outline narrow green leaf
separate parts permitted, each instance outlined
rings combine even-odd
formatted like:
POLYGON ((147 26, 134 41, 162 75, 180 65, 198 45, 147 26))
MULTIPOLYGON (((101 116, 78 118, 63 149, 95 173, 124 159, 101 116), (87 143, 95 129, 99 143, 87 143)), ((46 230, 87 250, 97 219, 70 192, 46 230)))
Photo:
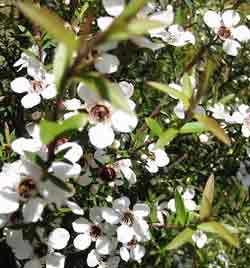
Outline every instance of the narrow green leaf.
POLYGON ((21 2, 19 1, 17 5, 23 13, 35 23, 42 27, 43 28, 49 33, 59 42, 61 42, 65 44, 68 48, 73 50, 78 48, 78 43, 75 34, 70 30, 65 28, 63 20, 55 14, 54 14, 47 9, 43 8, 31 3, 25 2, 21 2))
POLYGON ((188 74, 185 74, 182 79, 183 86, 184 90, 184 94, 190 99, 192 97, 193 93, 193 87, 191 81, 191 80, 188 74))
POLYGON ((72 57, 72 53, 73 51, 69 49, 68 48, 64 43, 59 43, 58 48, 57 46, 56 52, 54 57, 53 66, 53 70, 56 86, 59 93, 61 89, 61 85, 64 84, 65 80, 65 77, 67 69, 70 66, 72 57))
POLYGON ((75 115, 64 121, 60 122, 53 122, 45 120, 42 120, 40 124, 40 132, 42 141, 44 144, 48 144, 54 140, 57 137, 67 131, 70 130, 82 128, 87 124, 88 120, 88 115, 84 113, 80 113, 80 114, 75 115))
POLYGON ((190 123, 186 123, 180 130, 179 133, 183 134, 194 133, 199 133, 209 130, 204 126, 205 125, 199 122, 188 122, 190 123))
POLYGON ((169 243, 165 249, 166 250, 172 250, 176 249, 189 242, 192 242, 192 235, 196 232, 188 227, 181 232, 169 243))
POLYGON ((204 189, 201 203, 200 210, 199 215, 200 213, 200 218, 203 219, 208 218, 212 213, 212 205, 214 193, 214 176, 215 175, 211 174, 207 181, 206 185, 204 189))
POLYGON ((176 191, 175 196, 176 215, 176 219, 179 224, 184 225, 186 221, 186 212, 184 204, 182 197, 178 191, 176 191))
POLYGON ((148 31, 155 28, 159 28, 163 26, 163 25, 161 22, 147 19, 135 19, 137 20, 133 20, 128 24, 127 28, 128 32, 132 35, 140 35, 148 33, 148 31))
POLYGON ((94 72, 90 72, 81 77, 77 78, 77 80, 83 83, 88 89, 92 91, 98 96, 110 102, 114 107, 119 108, 128 112, 132 112, 128 105, 128 101, 124 101, 124 96, 121 91, 118 84, 114 83, 113 83, 99 74, 94 72))
POLYGON ((178 130, 173 128, 170 128, 168 129, 160 134, 159 139, 156 144, 156 146, 157 148, 161 148, 167 145, 177 136, 178 132, 178 130))
POLYGON ((217 121, 209 117, 199 114, 195 113, 194 116, 197 120, 205 126, 210 131, 220 140, 226 144, 229 145, 231 144, 231 142, 229 138, 225 132, 220 126, 217 122, 217 121))
POLYGON ((186 111, 188 108, 190 103, 188 98, 184 93, 179 91, 164 84, 156 82, 151 81, 147 84, 153 88, 168 94, 175 97, 181 101, 183 102, 186 111))
POLYGON ((159 124, 155 119, 148 117, 149 118, 145 118, 146 123, 147 125, 150 129, 153 134, 153 135, 158 136, 160 136, 163 131, 162 127, 159 124))
POLYGON ((238 237, 230 232, 229 232, 228 228, 224 228, 226 227, 222 224, 213 221, 211 222, 203 223, 197 226, 197 228, 203 231, 217 234, 231 245, 237 248, 239 248, 239 241, 238 237))

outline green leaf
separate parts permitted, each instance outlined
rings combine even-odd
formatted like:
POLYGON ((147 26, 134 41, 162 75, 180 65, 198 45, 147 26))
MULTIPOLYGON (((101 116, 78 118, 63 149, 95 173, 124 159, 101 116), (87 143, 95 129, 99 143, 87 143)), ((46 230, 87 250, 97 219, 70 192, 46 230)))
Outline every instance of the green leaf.
POLYGON ((135 19, 137 20, 133 20, 128 24, 127 29, 129 33, 129 34, 134 35, 140 35, 148 33, 148 31, 155 28, 159 28, 163 26, 163 25, 161 22, 147 19, 135 19))
POLYGON ((194 116, 197 120, 205 126, 210 131, 220 140, 226 144, 229 145, 231 144, 231 142, 229 138, 225 132, 220 126, 217 122, 217 121, 209 117, 199 114, 195 113, 194 116))
POLYGON ((161 148, 169 144, 177 135, 178 134, 178 130, 173 128, 170 128, 160 134, 159 139, 156 144, 156 148, 161 148))
POLYGON ((63 20, 55 14, 51 12, 47 9, 40 7, 31 3, 25 2, 21 2, 19 1, 17 5, 23 13, 35 23, 42 27, 43 28, 49 33, 59 42, 61 42, 65 44, 68 48, 73 50, 78 48, 78 42, 74 33, 70 30, 65 28, 63 20))
POLYGON ((118 84, 112 82, 108 80, 98 73, 92 72, 86 74, 81 77, 77 77, 76 79, 84 84, 87 88, 95 93, 99 97, 108 101, 115 107, 126 111, 131 113, 131 109, 129 108, 128 103, 129 102, 125 101, 124 96, 121 91, 118 84))
POLYGON ((155 119, 148 117, 149 118, 145 118, 146 123, 147 125, 150 129, 153 134, 153 135, 158 136, 160 136, 163 131, 162 127, 159 124, 155 119))
POLYGON ((176 219, 179 224, 184 225, 186 221, 186 212, 184 204, 182 197, 178 191, 176 191, 175 196, 176 215, 176 219))
POLYGON ((205 125, 199 122, 188 122, 190 123, 186 123, 180 130, 179 133, 183 134, 194 133, 199 133, 209 130, 204 126, 205 125))
POLYGON ((193 88, 190 77, 188 76, 190 75, 185 74, 182 79, 184 94, 190 99, 192 97, 193 93, 193 88))
POLYGON ((44 144, 48 144, 54 140, 54 139, 62 134, 67 131, 82 128, 87 124, 88 120, 88 115, 84 113, 80 113, 80 114, 75 115, 66 120, 59 122, 53 122, 45 120, 42 120, 40 124, 40 129, 41 139, 44 144))
POLYGON ((150 81, 149 83, 148 81, 148 85, 158 90, 168 94, 171 96, 173 96, 183 102, 186 111, 190 105, 188 97, 182 92, 179 91, 164 84, 156 82, 150 81))
POLYGON ((212 173, 209 177, 204 190, 203 193, 200 209, 199 215, 200 213, 200 218, 203 219, 208 218, 212 213, 212 205, 214 193, 214 176, 212 173))
POLYGON ((197 226, 197 228, 203 231, 217 234, 231 245, 237 248, 239 248, 239 241, 238 237, 234 234, 233 234, 222 224, 213 221, 211 222, 203 223, 197 226))
POLYGON ((56 86, 59 93, 60 95, 61 87, 65 82, 65 77, 67 69, 70 66, 72 58, 72 53, 73 51, 69 49, 68 48, 64 43, 59 43, 58 48, 57 46, 56 52, 54 57, 53 66, 53 70, 55 81, 56 86))
POLYGON ((189 242, 192 242, 192 235, 196 232, 188 227, 181 232, 169 243, 165 249, 166 250, 172 250, 176 249, 189 242))

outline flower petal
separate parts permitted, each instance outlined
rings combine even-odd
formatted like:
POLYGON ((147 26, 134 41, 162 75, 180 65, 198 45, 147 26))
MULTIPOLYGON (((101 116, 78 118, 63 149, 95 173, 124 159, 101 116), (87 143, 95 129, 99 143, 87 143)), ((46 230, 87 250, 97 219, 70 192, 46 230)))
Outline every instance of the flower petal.
POLYGON ((111 240, 106 237, 101 237, 97 239, 96 244, 96 249, 98 253, 102 255, 106 255, 110 254, 110 253, 112 249, 112 244, 111 240))
POLYGON ((108 14, 115 17, 120 15, 123 11, 125 7, 125 1, 123 0, 102 0, 102 3, 105 10, 108 14))
POLYGON ((65 264, 65 256, 59 253, 49 253, 51 254, 47 255, 46 260, 46 268, 64 268, 65 264))
POLYGON ((124 260, 126 262, 128 262, 130 258, 130 254, 127 248, 125 247, 121 247, 120 250, 120 255, 123 261, 124 260))
POLYGON ((97 24, 101 31, 105 31, 112 23, 114 20, 114 18, 106 16, 104 17, 99 17, 97 20, 97 24))
POLYGON ((120 220, 119 214, 113 209, 111 208, 103 208, 102 211, 102 216, 105 221, 111 224, 118 224, 120 220))
POLYGON ((41 93, 42 97, 45 99, 49 99, 54 98, 57 94, 57 90, 55 85, 53 84, 50 85, 44 88, 42 92, 41 93))
POLYGON ((48 244, 51 248, 60 250, 66 247, 70 238, 70 234, 69 233, 66 229, 62 228, 56 228, 49 234, 48 239, 48 244))
POLYGON ((103 124, 100 123, 93 127, 89 129, 89 133, 88 133, 91 144, 100 149, 102 149, 109 146, 113 143, 115 137, 114 133, 112 129, 109 125, 103 124))
POLYGON ((204 15, 204 19, 203 17, 205 24, 206 22, 207 26, 213 29, 218 28, 221 26, 221 16, 217 13, 214 11, 208 10, 210 11, 207 11, 204 15))
POLYGON ((84 233, 89 231, 91 223, 86 219, 82 217, 79 218, 72 223, 73 230, 78 233, 84 233))
POLYGON ((149 216, 150 212, 150 209, 148 205, 142 203, 138 203, 134 205, 133 209, 134 215, 140 218, 143 218, 149 216))
POLYGON ((91 244, 92 242, 91 238, 89 234, 80 234, 78 235, 77 235, 73 242, 75 248, 79 250, 84 250, 88 248, 91 244))
POLYGON ((24 77, 21 77, 14 79, 11 83, 10 85, 12 90, 17 93, 21 93, 28 92, 30 91, 31 87, 30 81, 24 77))
POLYGON ((77 215, 82 215, 84 214, 84 210, 76 203, 71 201, 66 201, 66 205, 70 208, 73 213, 77 215))
POLYGON ((235 40, 228 39, 224 41, 223 45, 223 49, 228 55, 233 56, 237 56, 238 52, 238 51, 241 46, 239 42, 235 40))
POLYGON ((130 114, 126 112, 121 110, 116 110, 118 111, 113 112, 111 120, 112 120, 112 124, 115 130, 119 132, 125 133, 129 133, 133 131, 137 125, 138 121, 137 116, 133 114, 130 114))
POLYGON ((236 25, 240 22, 240 17, 239 13, 233 10, 229 10, 225 11, 222 15, 222 18, 223 22, 226 27, 230 28, 236 25))
POLYGON ((22 210, 24 221, 24 222, 28 223, 33 222, 37 222, 41 217, 46 203, 43 199, 39 198, 32 198, 34 199, 30 199, 26 204, 25 203, 22 210))
POLYGON ((124 244, 129 242, 133 239, 134 233, 134 232, 133 228, 128 226, 129 225, 122 225, 117 228, 117 240, 122 243, 124 243, 124 244))
POLYGON ((121 211, 121 210, 125 210, 129 209, 130 203, 130 201, 128 197, 124 196, 118 199, 114 200, 113 204, 113 208, 116 210, 121 211))
POLYGON ((232 29, 232 33, 233 37, 241 42, 246 42, 250 40, 250 31, 248 27, 244 25, 241 25, 237 27, 232 29))
POLYGON ((97 58, 94 65, 95 65, 95 67, 100 73, 105 74, 109 74, 113 73, 117 71, 120 64, 120 63, 119 59, 115 56, 107 53, 104 53, 98 57, 97 58))
POLYGON ((28 109, 33 107, 37 105, 41 102, 41 98, 39 94, 35 93, 29 93, 23 97, 21 101, 22 104, 24 108, 28 109))

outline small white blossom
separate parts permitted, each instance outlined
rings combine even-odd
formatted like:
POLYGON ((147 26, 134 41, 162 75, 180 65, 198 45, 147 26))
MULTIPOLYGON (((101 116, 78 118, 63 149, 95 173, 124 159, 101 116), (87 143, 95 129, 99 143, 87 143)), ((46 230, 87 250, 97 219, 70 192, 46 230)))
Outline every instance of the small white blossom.
POLYGON ((200 231, 196 231, 192 236, 192 239, 195 243, 198 248, 203 248, 207 242, 207 237, 205 233, 199 230, 200 231))

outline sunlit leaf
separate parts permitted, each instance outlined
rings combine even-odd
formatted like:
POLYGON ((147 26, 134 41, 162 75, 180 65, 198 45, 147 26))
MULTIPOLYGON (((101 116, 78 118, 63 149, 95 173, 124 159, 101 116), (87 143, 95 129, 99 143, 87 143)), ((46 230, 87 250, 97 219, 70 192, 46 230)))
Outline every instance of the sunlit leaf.
POLYGON ((205 232, 215 233, 225 240, 231 245, 235 247, 239 248, 239 240, 237 236, 229 231, 227 227, 226 229, 225 226, 219 223, 213 221, 211 222, 203 223, 197 226, 197 228, 205 232))
POLYGON ((186 212, 184 203, 182 197, 178 191, 176 191, 175 195, 175 199, 176 215, 176 219, 179 224, 184 225, 186 221, 186 212))
POLYGON ((197 120, 205 126, 210 131, 220 140, 225 143, 225 144, 230 145, 231 142, 229 138, 225 132, 220 126, 217 122, 217 121, 212 118, 199 114, 195 113, 194 116, 197 120))
POLYGON ((167 145, 177 136, 178 132, 178 130, 173 128, 170 128, 165 131, 161 132, 160 137, 159 135, 159 140, 157 141, 156 146, 157 148, 161 148, 167 145))
POLYGON ((181 232, 169 243, 165 249, 168 250, 172 250, 176 249, 189 242, 192 242, 192 235, 196 232, 188 227, 181 232))
POLYGON ((214 193, 214 176, 212 173, 208 179, 208 180, 204 189, 201 203, 200 210, 200 218, 203 219, 208 218, 212 213, 212 205, 214 193))
POLYGON ((153 134, 157 136, 160 136, 163 131, 162 127, 159 124, 155 119, 148 117, 149 118, 145 118, 146 123, 147 125, 150 129, 153 134))
POLYGON ((194 133, 199 133, 209 130, 204 126, 205 125, 199 122, 189 122, 185 124, 179 131, 179 133, 183 134, 194 133))
POLYGON ((186 74, 185 74, 182 79, 183 83, 183 86, 184 94, 190 99, 193 94, 193 88, 190 77, 186 74))
POLYGON ((75 115, 66 120, 58 122, 53 122, 45 120, 42 120, 40 124, 40 131, 41 139, 44 144, 48 144, 54 140, 54 139, 62 134, 67 131, 82 128, 87 124, 88 120, 88 115, 84 113, 80 113, 80 114, 75 115))

